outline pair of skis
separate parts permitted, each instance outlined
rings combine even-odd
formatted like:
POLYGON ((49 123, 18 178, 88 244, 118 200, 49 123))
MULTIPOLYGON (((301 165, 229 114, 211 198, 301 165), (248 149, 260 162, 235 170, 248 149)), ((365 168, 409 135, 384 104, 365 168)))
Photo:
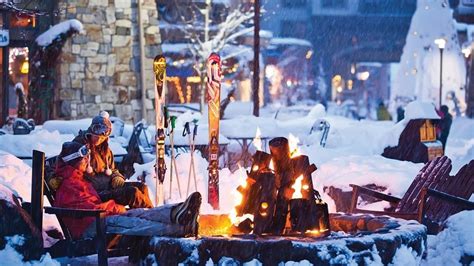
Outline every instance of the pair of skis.
POLYGON ((178 190, 181 198, 181 191, 174 151, 174 130, 176 117, 174 116, 169 118, 168 111, 165 105, 166 81, 166 59, 162 54, 155 57, 153 64, 153 68, 155 75, 155 110, 156 108, 155 116, 157 132, 156 133, 156 161, 155 168, 157 180, 155 190, 156 188, 155 201, 155 206, 159 206, 164 204, 164 197, 163 184, 167 168, 165 161, 165 139, 166 135, 164 130, 168 128, 168 120, 171 124, 171 128, 169 133, 171 148, 171 164, 169 197, 171 199, 173 171, 173 166, 175 171, 178 186, 178 190))
MULTIPOLYGON (((208 201, 214 209, 219 209, 219 172, 218 174, 219 136, 220 104, 221 75, 221 61, 219 55, 212 53, 209 57, 207 63, 207 81, 206 85, 207 89, 208 111, 209 133, 209 150, 208 201)), ((167 119, 162 109, 165 103, 166 69, 166 60, 163 55, 159 55, 154 58, 153 68, 155 75, 155 102, 156 114, 155 116, 157 129, 156 136, 156 174, 157 175, 155 204, 156 206, 164 204, 163 186, 166 170, 165 157, 165 129, 167 125, 167 119)))

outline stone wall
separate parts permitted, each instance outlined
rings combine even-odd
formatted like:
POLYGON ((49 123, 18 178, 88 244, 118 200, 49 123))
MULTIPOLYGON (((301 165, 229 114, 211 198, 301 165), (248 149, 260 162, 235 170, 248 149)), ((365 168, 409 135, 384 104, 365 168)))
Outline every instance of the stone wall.
MULTIPOLYGON (((61 14, 60 20, 77 19, 83 23, 85 34, 76 35, 65 44, 59 67, 58 86, 58 96, 60 107, 60 117, 68 119, 75 119, 94 116, 101 110, 107 110, 113 115, 129 122, 138 122, 142 117, 141 113, 142 107, 140 81, 140 49, 139 51, 137 0, 66 0, 59 3, 60 10, 65 10, 61 14)), ((145 106, 147 110, 147 121, 153 121, 154 77, 152 67, 153 58, 161 51, 160 46, 161 41, 159 35, 156 4, 154 0, 142 0, 142 11, 143 31, 145 35, 145 71, 147 95, 145 106)))

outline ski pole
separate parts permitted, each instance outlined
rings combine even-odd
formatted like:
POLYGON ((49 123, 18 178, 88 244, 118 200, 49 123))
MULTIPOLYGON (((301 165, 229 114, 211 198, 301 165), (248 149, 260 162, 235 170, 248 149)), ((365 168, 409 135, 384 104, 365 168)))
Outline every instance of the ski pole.
POLYGON ((174 144, 174 131, 176 119, 178 117, 174 116, 171 116, 170 119, 171 128, 170 133, 171 156, 170 173, 170 194, 169 198, 171 198, 172 184, 173 166, 174 168, 180 197, 181 199, 182 197, 180 185, 180 182, 177 168, 175 155, 174 144))
POLYGON ((189 196, 189 189, 190 185, 191 171, 193 164, 193 155, 192 148, 190 131, 189 122, 186 122, 184 126, 183 133, 182 135, 185 136, 187 135, 188 137, 188 143, 190 147, 191 155, 191 159, 188 174, 188 180, 187 185, 186 196, 189 196))
MULTIPOLYGON (((198 124, 197 126, 196 121, 193 121, 194 125, 193 133, 192 144, 192 155, 193 154, 194 154, 195 149, 195 138, 197 134, 198 124)), ((194 165, 194 155, 193 155, 192 156, 192 160, 193 168, 193 174, 195 186, 195 191, 198 191, 197 186, 196 171, 194 165)))

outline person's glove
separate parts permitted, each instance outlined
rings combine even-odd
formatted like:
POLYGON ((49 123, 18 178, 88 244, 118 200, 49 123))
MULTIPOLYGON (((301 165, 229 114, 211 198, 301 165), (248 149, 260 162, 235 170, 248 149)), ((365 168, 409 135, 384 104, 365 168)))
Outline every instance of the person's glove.
POLYGON ((125 179, 122 177, 118 175, 117 175, 112 178, 111 183, 112 188, 116 188, 123 187, 125 182, 125 179))
POLYGON ((55 191, 59 188, 63 180, 63 178, 59 176, 55 177, 52 177, 49 181, 48 183, 51 189, 53 189, 55 191))

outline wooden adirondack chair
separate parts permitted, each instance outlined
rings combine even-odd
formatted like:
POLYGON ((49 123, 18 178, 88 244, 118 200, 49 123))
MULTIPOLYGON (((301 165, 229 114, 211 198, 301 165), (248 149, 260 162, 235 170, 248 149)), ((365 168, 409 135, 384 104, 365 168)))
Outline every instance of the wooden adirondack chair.
MULTIPOLYGON (((58 257, 77 257, 98 254, 98 265, 108 265, 107 258, 110 256, 122 256, 129 255, 129 249, 125 248, 107 249, 107 238, 104 220, 105 215, 105 211, 101 210, 90 210, 50 207, 44 207, 45 212, 51 214, 55 214, 57 217, 64 235, 64 239, 62 239, 49 248, 45 248, 46 252, 49 252, 53 258, 58 257), (96 225, 96 236, 92 238, 77 239, 73 239, 70 232, 67 227, 62 221, 62 217, 84 218, 85 217, 95 217, 96 225)), ((48 181, 52 176, 56 162, 57 157, 52 157, 45 161, 45 153, 33 150, 32 179, 31 215, 34 222, 39 228, 42 228, 43 204, 44 194, 52 206, 54 205, 55 195, 55 191, 49 186, 48 181)))
POLYGON ((474 160, 465 166, 454 176, 449 175, 452 167, 450 158, 444 156, 433 159, 423 167, 415 178, 403 197, 399 198, 356 185, 350 184, 353 189, 350 213, 368 213, 378 215, 387 215, 399 218, 416 220, 426 225, 429 233, 437 233, 445 220, 450 216, 460 211, 468 209, 474 209, 474 203, 467 200, 474 191, 474 160), (373 211, 358 209, 357 206, 358 197, 362 194, 367 195, 396 204, 395 212, 373 211))

